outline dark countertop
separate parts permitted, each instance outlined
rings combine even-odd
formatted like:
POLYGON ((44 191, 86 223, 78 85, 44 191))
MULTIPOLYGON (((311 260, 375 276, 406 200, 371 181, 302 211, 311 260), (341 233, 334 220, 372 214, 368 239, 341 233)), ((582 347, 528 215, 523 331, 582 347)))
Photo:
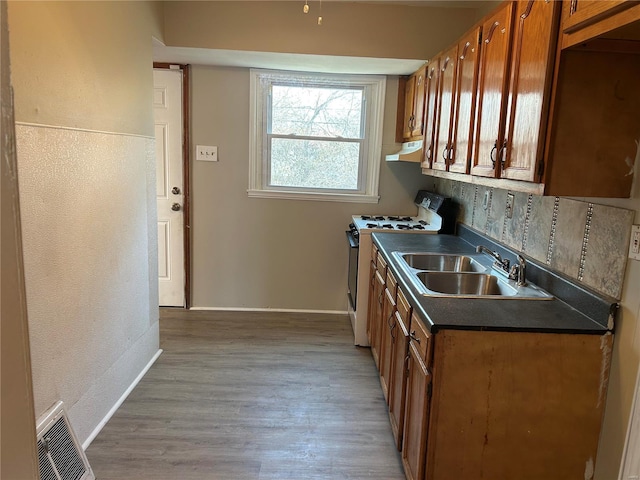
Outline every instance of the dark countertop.
POLYGON ((523 331, 566 333, 602 334, 613 329, 613 319, 617 306, 614 299, 602 297, 548 271, 528 259, 527 274, 533 273, 532 281, 557 297, 550 300, 534 300, 439 297, 423 295, 411 285, 408 275, 391 253, 397 250, 406 253, 419 252, 476 254, 475 246, 481 243, 509 258, 513 258, 513 253, 470 229, 463 228, 458 235, 432 235, 404 233, 373 233, 372 237, 393 273, 411 305, 432 332, 442 329, 457 329, 523 331))

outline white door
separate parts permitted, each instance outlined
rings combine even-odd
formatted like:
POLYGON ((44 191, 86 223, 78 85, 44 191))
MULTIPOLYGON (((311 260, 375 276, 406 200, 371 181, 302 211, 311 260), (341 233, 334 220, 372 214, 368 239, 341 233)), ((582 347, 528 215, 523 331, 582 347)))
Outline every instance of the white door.
POLYGON ((183 134, 182 107, 182 74, 181 70, 154 69, 154 108, 156 152, 157 205, 159 297, 160 306, 185 306, 185 278, 184 259, 183 170, 182 143, 183 134))

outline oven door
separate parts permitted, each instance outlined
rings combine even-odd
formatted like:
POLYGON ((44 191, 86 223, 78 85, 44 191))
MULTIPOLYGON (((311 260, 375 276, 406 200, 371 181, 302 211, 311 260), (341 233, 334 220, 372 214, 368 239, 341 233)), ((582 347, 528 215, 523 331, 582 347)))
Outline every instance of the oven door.
POLYGON ((358 259, 359 245, 358 239, 354 237, 353 233, 347 230, 346 234, 348 241, 349 248, 348 265, 348 297, 354 311, 356 310, 357 292, 358 259))

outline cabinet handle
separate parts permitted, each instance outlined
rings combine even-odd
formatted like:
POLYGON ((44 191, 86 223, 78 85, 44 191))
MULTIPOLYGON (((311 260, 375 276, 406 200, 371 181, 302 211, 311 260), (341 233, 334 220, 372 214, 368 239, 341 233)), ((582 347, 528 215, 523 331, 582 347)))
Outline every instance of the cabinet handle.
POLYGON ((427 160, 431 160, 432 156, 432 147, 430 144, 427 150, 426 155, 425 155, 427 160))
POLYGON ((500 160, 501 166, 504 170, 506 163, 506 155, 507 143, 506 139, 505 139, 499 153, 499 158, 500 160))
POLYGON ((493 169, 495 169, 496 165, 495 153, 497 149, 497 139, 490 153, 490 157, 492 164, 493 169))
POLYGON ((445 161, 445 165, 447 163, 448 155, 448 149, 449 148, 445 147, 442 154, 443 160, 445 161))
POLYGON ((571 0, 570 7, 570 14, 572 15, 576 12, 577 8, 577 0, 571 0))
POLYGON ((415 330, 411 332, 410 335, 411 340, 415 341, 416 343, 420 344, 421 342, 420 338, 416 337, 416 332, 415 330))

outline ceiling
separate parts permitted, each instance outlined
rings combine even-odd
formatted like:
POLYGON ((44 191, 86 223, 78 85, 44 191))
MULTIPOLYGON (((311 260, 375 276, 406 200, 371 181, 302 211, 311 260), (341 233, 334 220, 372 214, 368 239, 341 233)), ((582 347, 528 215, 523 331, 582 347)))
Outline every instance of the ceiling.
MULTIPOLYGON (((411 74, 424 64, 426 60, 337 56, 231 50, 167 46, 154 39, 153 50, 154 62, 254 68, 330 73, 401 75, 411 74)), ((462 1, 456 0, 323 0, 335 2, 352 2, 419 6, 423 7, 466 8, 481 9, 498 2, 481 0, 462 1)), ((252 1, 272 1, 270 0, 208 0, 212 1, 231 1, 235 2, 252 1)), ((300 3, 304 0, 282 0, 300 3)))

